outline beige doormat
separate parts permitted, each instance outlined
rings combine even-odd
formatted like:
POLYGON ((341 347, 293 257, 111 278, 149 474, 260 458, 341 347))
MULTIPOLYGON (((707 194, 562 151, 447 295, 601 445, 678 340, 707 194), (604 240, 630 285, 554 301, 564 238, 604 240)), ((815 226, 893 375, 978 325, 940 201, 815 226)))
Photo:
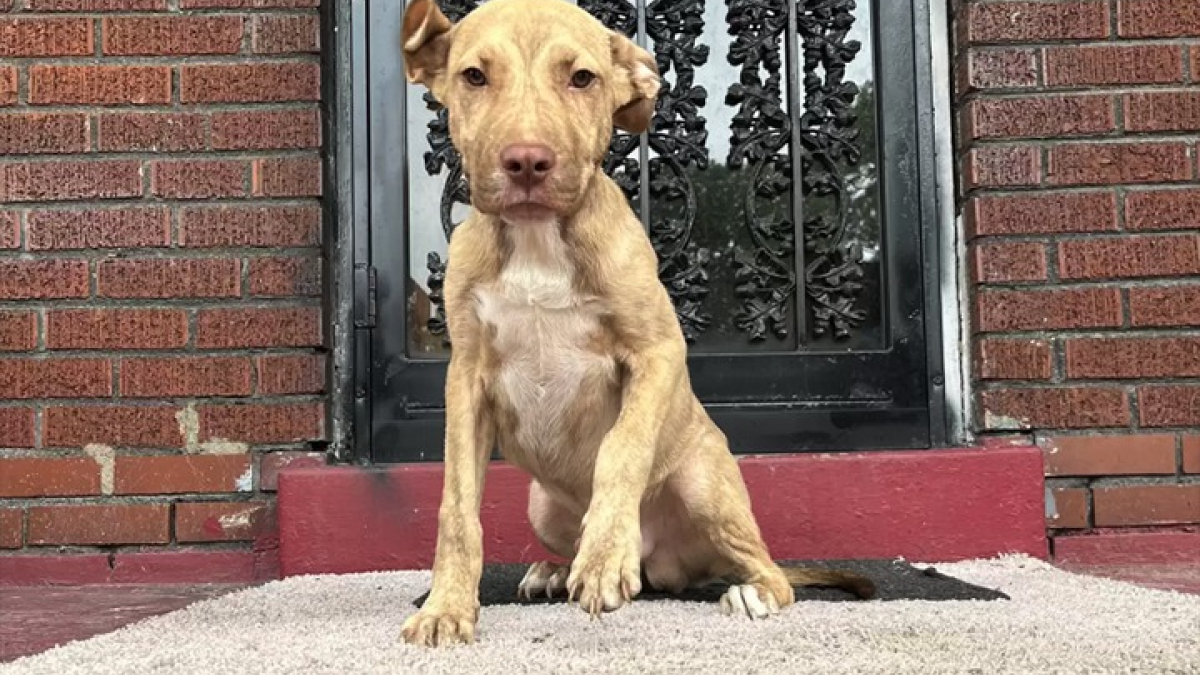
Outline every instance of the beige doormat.
POLYGON ((758 622, 724 617, 713 604, 667 601, 643 602, 593 622, 577 607, 562 605, 484 607, 481 617, 480 644, 440 652, 402 645, 397 638, 399 625, 429 584, 427 571, 290 579, 233 594, 0 667, 0 675, 145 674, 198 675, 295 675, 544 673, 589 674, 718 673, 722 675, 828 673, 930 674, 953 673, 1048 675, 1054 673, 1200 673, 1200 598, 1067 573, 1022 556, 936 566, 940 572, 1009 594, 1012 600, 984 601, 801 602, 773 619, 758 622))

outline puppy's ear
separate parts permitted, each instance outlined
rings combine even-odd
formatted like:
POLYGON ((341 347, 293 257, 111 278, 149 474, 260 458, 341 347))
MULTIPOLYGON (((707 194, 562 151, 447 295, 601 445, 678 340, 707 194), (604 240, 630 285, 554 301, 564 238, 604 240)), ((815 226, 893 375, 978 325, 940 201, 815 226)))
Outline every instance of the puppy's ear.
POLYGON ((661 86, 661 80, 656 62, 652 54, 623 35, 613 32, 611 37, 613 60, 617 73, 617 107, 613 116, 613 122, 616 127, 633 134, 640 134, 648 129, 652 120, 657 96, 661 86))
POLYGON ((405 11, 402 30, 402 45, 406 78, 413 83, 420 83, 430 87, 434 81, 446 67, 451 41, 452 23, 441 11, 434 0, 411 0, 405 11))

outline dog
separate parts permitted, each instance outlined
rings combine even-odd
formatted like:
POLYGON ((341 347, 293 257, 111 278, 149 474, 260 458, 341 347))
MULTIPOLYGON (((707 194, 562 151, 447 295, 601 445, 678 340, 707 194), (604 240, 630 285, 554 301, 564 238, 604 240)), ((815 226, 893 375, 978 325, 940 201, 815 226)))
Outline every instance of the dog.
POLYGON ((753 515, 749 496, 725 436, 707 414, 689 384, 686 343, 668 294, 658 277, 655 251, 619 187, 600 168, 615 127, 639 135, 651 124, 661 80, 652 54, 564 0, 490 0, 455 24, 430 0, 411 0, 403 18, 402 41, 406 79, 427 88, 448 110, 450 132, 470 186, 471 212, 451 236, 443 290, 448 332, 453 347, 446 379, 445 470, 431 591, 421 609, 402 624, 404 641, 431 646, 474 642, 479 612, 478 590, 482 569, 481 494, 491 451, 498 445, 505 459, 531 475, 528 515, 539 542, 569 565, 549 561, 532 564, 517 590, 523 596, 564 594, 593 616, 620 608, 638 595, 643 584, 673 593, 717 579, 731 584, 719 603, 726 613, 762 619, 795 602, 793 584, 838 587, 868 598, 875 592, 870 579, 840 571, 780 567, 771 559, 753 515))

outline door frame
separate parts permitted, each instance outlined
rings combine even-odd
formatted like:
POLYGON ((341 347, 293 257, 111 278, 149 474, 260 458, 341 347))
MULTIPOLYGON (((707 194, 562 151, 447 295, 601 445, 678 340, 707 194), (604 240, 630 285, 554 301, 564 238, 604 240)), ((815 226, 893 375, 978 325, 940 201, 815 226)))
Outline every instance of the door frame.
MULTIPOLYGON (((374 318, 366 293, 356 293, 356 288, 371 289, 369 243, 358 231, 365 230, 370 217, 370 191, 367 42, 367 0, 330 0, 322 9, 322 103, 324 139, 324 236, 326 263, 326 342, 332 358, 328 359, 330 452, 336 461, 366 463, 370 462, 370 381, 361 374, 370 372, 371 334, 374 318)), ((932 448, 961 444, 969 440, 969 365, 966 338, 965 254, 956 208, 957 175, 955 171, 949 25, 945 7, 937 0, 911 0, 916 57, 917 156, 931 160, 920 162, 917 180, 921 220, 926 352, 932 448)))

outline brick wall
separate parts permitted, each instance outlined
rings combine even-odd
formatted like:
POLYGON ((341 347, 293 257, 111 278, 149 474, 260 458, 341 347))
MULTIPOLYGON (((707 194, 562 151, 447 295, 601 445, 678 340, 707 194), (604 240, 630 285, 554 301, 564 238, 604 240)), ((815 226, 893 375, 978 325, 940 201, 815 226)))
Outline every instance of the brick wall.
POLYGON ((196 547, 251 574, 270 563, 269 551, 254 557, 247 540, 269 543, 273 482, 280 466, 299 457, 310 462, 323 433, 324 358, 322 354, 319 69, 317 0, 0 0, 0 361, 0 546, 12 568, 15 552, 48 553, 65 546, 105 563, 95 574, 161 567, 169 577, 172 557, 147 555, 143 546, 166 550, 196 547))
POLYGON ((1060 0, 1037 2, 957 0, 954 5, 962 210, 970 244, 978 428, 989 433, 1033 432, 1046 452, 1046 471, 1055 501, 1047 522, 1059 534, 1098 528, 1142 528, 1200 524, 1200 191, 1196 132, 1200 130, 1200 7, 1198 0, 1060 0))

